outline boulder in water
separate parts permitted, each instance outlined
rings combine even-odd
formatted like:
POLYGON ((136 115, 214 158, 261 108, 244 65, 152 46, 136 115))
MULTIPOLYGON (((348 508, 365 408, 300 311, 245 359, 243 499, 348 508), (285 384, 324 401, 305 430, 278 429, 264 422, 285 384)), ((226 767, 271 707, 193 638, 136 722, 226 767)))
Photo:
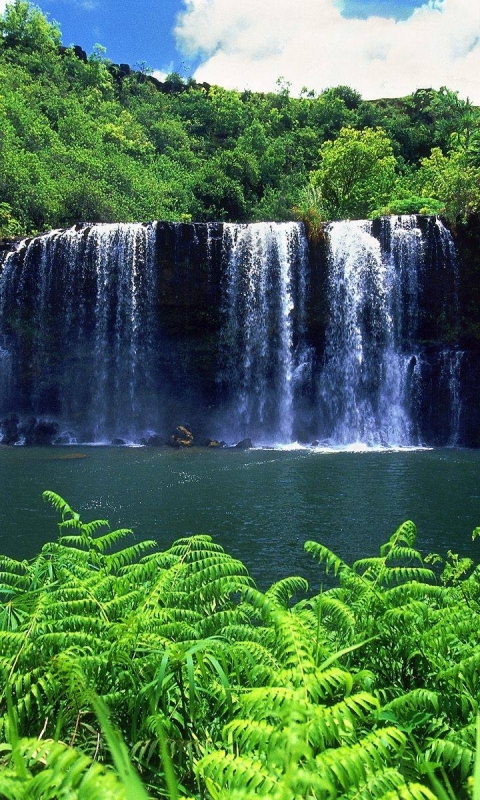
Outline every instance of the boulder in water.
POLYGON ((13 445, 19 440, 19 433, 18 429, 19 423, 19 419, 17 415, 13 415, 2 420, 0 424, 0 429, 1 443, 5 445, 13 445))
POLYGON ((19 427, 20 440, 23 438, 25 445, 42 446, 46 446, 51 445, 53 440, 58 435, 59 425, 55 422, 43 419, 36 420, 33 416, 26 424, 19 427))
POLYGON ((194 437, 188 426, 179 425, 174 432, 170 438, 169 444, 174 447, 190 447, 193 445, 194 437))
POLYGON ((153 434, 146 439, 142 440, 142 444, 151 447, 159 447, 164 446, 168 444, 168 439, 160 434, 153 434))
POLYGON ((235 448, 240 449, 250 449, 254 447, 252 440, 249 438, 245 438, 240 441, 236 444, 234 446, 235 448))

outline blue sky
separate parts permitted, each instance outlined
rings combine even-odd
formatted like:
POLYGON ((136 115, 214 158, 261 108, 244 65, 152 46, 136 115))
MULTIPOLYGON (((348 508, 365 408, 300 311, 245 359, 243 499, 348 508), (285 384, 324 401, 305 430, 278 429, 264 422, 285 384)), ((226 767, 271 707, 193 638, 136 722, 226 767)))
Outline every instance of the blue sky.
POLYGON ((182 0, 90 0, 40 0, 36 4, 53 19, 60 23, 64 44, 80 44, 89 54, 97 43, 106 47, 108 56, 112 61, 132 64, 143 61, 155 69, 182 71, 188 66, 183 54, 177 49, 173 32, 176 22, 176 17, 183 5, 182 0))
MULTIPOLYGON (((187 56, 178 48, 174 32, 178 14, 185 10, 185 4, 180 0, 109 0, 40 0, 36 4, 53 19, 60 22, 64 44, 79 44, 90 53, 96 43, 106 46, 108 56, 112 61, 132 64, 144 61, 154 69, 175 71, 190 74, 197 67, 198 59, 187 56)), ((383 17, 406 18, 419 6, 423 5, 423 0, 339 0, 335 3, 344 17, 364 19, 375 14, 383 17)))
MULTIPOLYGON (((446 85, 480 104, 480 0, 135 0, 134 0, 36 0, 42 10, 60 23, 64 44, 79 44, 90 53, 97 42, 106 47, 106 54, 113 62, 145 63, 159 74, 175 71, 230 88, 272 91, 280 77, 291 83, 293 93, 299 92, 303 86, 318 92, 332 85, 347 84, 361 92, 364 97, 400 96, 421 87, 446 85)), ((0 0, 0 10, 7 1, 0 0)))

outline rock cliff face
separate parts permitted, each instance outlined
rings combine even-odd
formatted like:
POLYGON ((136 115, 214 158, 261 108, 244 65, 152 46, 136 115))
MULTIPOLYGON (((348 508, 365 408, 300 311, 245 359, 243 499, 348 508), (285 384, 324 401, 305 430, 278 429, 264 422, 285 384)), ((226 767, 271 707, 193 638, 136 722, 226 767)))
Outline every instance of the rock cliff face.
POLYGON ((460 350, 465 353, 461 368, 460 386, 462 409, 462 441, 466 446, 479 447, 480 443, 480 215, 474 215, 467 224, 459 226, 453 234, 458 257, 459 269, 459 297, 460 321, 458 338, 460 350))
POLYGON ((452 236, 439 221, 431 218, 409 217, 364 222, 331 223, 317 245, 307 244, 301 224, 260 223, 253 225, 172 223, 84 225, 3 246, 0 286, 0 429, 4 443, 66 441, 165 442, 180 423, 193 432, 197 441, 211 437, 232 442, 251 437, 256 442, 322 441, 340 445, 359 441, 369 444, 480 445, 480 327, 478 311, 480 296, 480 223, 475 219, 452 236))

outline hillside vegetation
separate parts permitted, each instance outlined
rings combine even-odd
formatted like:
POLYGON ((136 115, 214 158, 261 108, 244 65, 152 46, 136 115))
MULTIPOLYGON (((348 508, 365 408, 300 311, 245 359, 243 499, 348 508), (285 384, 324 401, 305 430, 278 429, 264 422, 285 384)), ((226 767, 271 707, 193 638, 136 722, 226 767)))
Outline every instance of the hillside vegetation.
POLYGON ((289 84, 280 78, 276 93, 235 92, 170 75, 162 85, 150 77, 145 67, 125 72, 111 64, 100 46, 84 60, 77 49, 62 47, 60 29, 26 0, 15 0, 0 18, 0 234, 5 236, 31 233, 80 221, 189 220, 226 220, 239 221, 303 219, 314 232, 321 219, 421 211, 444 214, 455 224, 480 208, 480 112, 452 91, 424 89, 399 100, 364 101, 356 91, 344 86, 330 88, 318 95, 305 89, 299 98, 290 97, 289 84))

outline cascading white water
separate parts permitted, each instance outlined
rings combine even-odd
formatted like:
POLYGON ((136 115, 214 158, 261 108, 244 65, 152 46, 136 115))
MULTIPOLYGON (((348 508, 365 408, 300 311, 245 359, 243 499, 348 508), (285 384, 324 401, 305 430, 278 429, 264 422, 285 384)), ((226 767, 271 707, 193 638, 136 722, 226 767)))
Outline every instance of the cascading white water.
POLYGON ((221 342, 222 378, 234 397, 229 408, 228 429, 238 437, 250 436, 264 442, 286 443, 292 440, 294 428, 294 408, 295 380, 302 363, 300 338, 305 323, 306 259, 306 242, 302 226, 296 223, 258 223, 248 225, 224 224, 224 250, 226 259, 223 310, 224 324, 221 342))
POLYGON ((96 284, 95 327, 93 347, 93 362, 96 382, 91 409, 91 422, 95 440, 101 439, 108 430, 127 440, 135 440, 141 429, 154 428, 156 404, 151 373, 153 352, 159 344, 157 337, 158 329, 152 313, 156 284, 156 235, 155 224, 147 226, 139 225, 107 225, 92 228, 88 235, 86 245, 95 263, 96 284), (110 336, 112 345, 106 349, 110 336))
MULTIPOLYGON (((323 437, 336 444, 363 443, 369 445, 410 445, 419 443, 415 433, 412 413, 419 404, 421 365, 416 341, 419 310, 419 282, 424 264, 425 239, 415 216, 384 218, 382 236, 373 237, 371 221, 344 221, 330 224, 327 233, 329 241, 329 273, 328 282, 330 321, 326 336, 325 364, 320 379, 320 410, 319 429, 323 437)), ((442 245, 450 247, 446 231, 438 220, 442 245)), ((456 390, 451 388, 452 398, 456 390)))
POLYGON ((442 375, 446 384, 446 391, 448 395, 448 403, 450 411, 449 427, 450 429, 448 445, 455 448, 458 444, 460 433, 460 426, 462 410, 462 400, 460 390, 460 372, 464 353, 460 350, 446 350, 441 352, 442 368, 442 375))
MULTIPOLYGON (((80 427, 91 442, 108 440, 112 437, 135 438, 156 421, 157 404, 150 391, 153 351, 158 346, 157 321, 153 312, 156 281, 155 224, 110 224, 50 233, 22 243, 20 250, 7 258, 0 283, 0 319, 8 321, 12 306, 20 309, 18 326, 23 324, 28 331, 16 353, 19 369, 29 371, 24 380, 26 399, 13 398, 5 381, 0 387, 2 411, 15 411, 12 400, 27 408, 29 413, 54 415, 64 426, 80 427)), ((16 331, 8 331, 12 348, 18 347, 16 331)))
POLYGON ((309 262, 304 226, 297 223, 212 224, 184 225, 171 223, 93 225, 48 233, 23 242, 3 260, 0 276, 0 434, 6 442, 31 441, 28 419, 54 421, 50 440, 103 442, 163 440, 176 425, 195 417, 206 434, 232 442, 248 436, 257 444, 285 444, 316 439, 343 446, 358 442, 368 445, 458 444, 462 439, 464 409, 460 385, 469 370, 458 347, 459 279, 453 239, 439 220, 413 217, 393 217, 372 222, 346 221, 326 225, 325 240, 309 262))

